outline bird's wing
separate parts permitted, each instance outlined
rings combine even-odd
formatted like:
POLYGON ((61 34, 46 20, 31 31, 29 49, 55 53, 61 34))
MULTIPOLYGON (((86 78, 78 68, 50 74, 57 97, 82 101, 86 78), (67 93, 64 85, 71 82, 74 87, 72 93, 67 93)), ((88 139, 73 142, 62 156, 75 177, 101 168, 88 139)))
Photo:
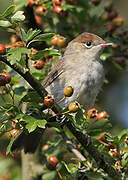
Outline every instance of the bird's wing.
POLYGON ((61 75, 64 69, 63 67, 64 63, 64 58, 60 58, 62 59, 60 60, 59 61, 49 73, 48 75, 44 80, 42 84, 45 88, 51 84, 59 75, 60 77, 60 73, 61 75))

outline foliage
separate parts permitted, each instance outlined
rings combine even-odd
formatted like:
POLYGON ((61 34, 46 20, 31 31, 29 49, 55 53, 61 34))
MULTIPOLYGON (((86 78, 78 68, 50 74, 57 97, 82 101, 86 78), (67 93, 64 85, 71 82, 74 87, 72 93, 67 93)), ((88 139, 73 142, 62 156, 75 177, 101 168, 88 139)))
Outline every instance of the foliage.
MULTIPOLYGON (((42 175, 43 179, 81 179, 101 179, 99 180, 110 179, 109 175, 101 168, 99 168, 98 162, 95 161, 73 135, 66 127, 62 128, 61 122, 51 122, 49 118, 56 116, 49 112, 45 113, 42 111, 43 103, 43 99, 35 89, 28 89, 25 80, 27 80, 25 73, 30 72, 32 76, 41 81, 45 78, 51 69, 58 60, 60 55, 63 55, 65 48, 65 44, 55 45, 51 41, 56 34, 61 34, 61 37, 66 37, 68 42, 69 41, 84 31, 94 32, 104 37, 105 40, 114 43, 113 47, 105 50, 101 55, 101 59, 106 67, 111 66, 111 69, 118 72, 125 69, 126 59, 128 57, 127 42, 128 31, 123 25, 123 19, 115 17, 110 18, 110 12, 115 10, 105 10, 103 1, 96 6, 90 0, 71 1, 73 0, 62 0, 60 5, 63 10, 58 14, 54 9, 56 5, 54 1, 44 0, 40 1, 36 0, 37 4, 32 7, 28 7, 28 1, 14 0, 15 5, 8 7, 0 16, 0 27, 12 33, 10 44, 6 45, 6 54, 1 56, 0 63, 1 72, 5 71, 10 73, 12 78, 11 82, 5 86, 0 87, 0 114, 0 135, 7 139, 11 138, 10 142, 7 149, 7 154, 10 153, 10 149, 14 138, 22 129, 29 133, 39 128, 44 129, 48 126, 53 127, 51 131, 47 129, 47 135, 43 138, 43 142, 41 151, 42 167, 46 172, 42 175), (66 146, 65 137, 68 138, 78 151, 82 153, 86 158, 83 160, 73 155, 66 146), (50 155, 54 155, 58 157, 59 163, 54 171, 50 171, 46 166, 46 160, 50 155), (33 61, 40 59, 45 63, 43 69, 39 70, 33 68, 33 61), (45 7, 45 11, 37 12, 36 9, 40 6, 45 7), (10 67, 5 66, 6 62, 2 61, 5 56, 10 64, 10 67), (38 29, 33 29, 32 20, 37 25, 38 29), (33 14, 25 14, 27 9, 32 10, 33 14), (24 104, 28 107, 27 112, 23 111, 24 104), (34 18, 28 23, 29 16, 34 18), (19 76, 19 69, 23 71, 19 76)), ((96 117, 87 114, 86 110, 81 107, 75 114, 69 113, 66 108, 65 110, 59 112, 59 115, 65 115, 77 131, 84 134, 87 133, 92 139, 94 146, 101 155, 104 155, 105 161, 111 165, 124 179, 128 178, 128 131, 126 130, 121 131, 120 134, 113 136, 111 133, 111 127, 110 120, 107 115, 100 120, 96 117)), ((15 172, 11 172, 9 176, 10 179, 15 177, 15 172)), ((10 166, 8 159, 5 159, 7 168, 10 166)), ((2 155, 3 146, 0 151, 2 155)), ((108 75, 108 81, 111 79, 108 75)), ((3 158, 7 158, 6 154, 3 158)), ((2 158, 1 163, 4 162, 2 158)), ((7 142, 5 146, 7 147, 7 142)))

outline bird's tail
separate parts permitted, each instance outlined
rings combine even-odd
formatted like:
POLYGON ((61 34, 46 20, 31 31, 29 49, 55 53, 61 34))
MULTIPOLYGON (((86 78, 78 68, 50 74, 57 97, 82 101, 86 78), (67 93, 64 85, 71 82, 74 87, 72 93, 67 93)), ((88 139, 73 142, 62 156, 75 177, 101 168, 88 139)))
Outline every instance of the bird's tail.
POLYGON ((21 131, 21 133, 15 138, 11 148, 12 153, 13 151, 17 151, 21 149, 24 149, 24 152, 27 153, 34 153, 36 150, 39 144, 44 131, 43 129, 39 128, 37 128, 37 129, 30 133, 25 133, 25 131, 21 131))

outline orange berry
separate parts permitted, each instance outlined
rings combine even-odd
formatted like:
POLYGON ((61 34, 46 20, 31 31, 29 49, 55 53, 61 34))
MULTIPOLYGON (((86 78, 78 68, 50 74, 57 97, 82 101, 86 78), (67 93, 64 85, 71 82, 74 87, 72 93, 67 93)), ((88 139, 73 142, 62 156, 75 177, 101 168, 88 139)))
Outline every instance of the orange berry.
POLYGON ((67 97, 73 96, 72 95, 74 91, 73 87, 71 86, 69 86, 64 89, 64 95, 67 97))
POLYGON ((44 97, 44 104, 49 107, 53 105, 54 103, 54 96, 52 95, 48 95, 44 97))
POLYGON ((80 105, 77 101, 73 101, 75 102, 70 103, 68 107, 69 111, 73 113, 77 112, 78 110, 79 108, 80 110, 80 105))
POLYGON ((59 162, 57 157, 55 156, 49 156, 47 160, 47 165, 48 169, 52 170, 56 169, 56 167, 58 163, 59 162))
POLYGON ((123 18, 119 17, 115 17, 117 18, 114 18, 113 23, 117 26, 121 26, 122 25, 124 21, 123 18))
POLYGON ((41 19, 43 18, 38 15, 35 15, 35 19, 37 24, 42 25, 43 20, 41 19))
POLYGON ((38 6, 35 11, 37 15, 46 15, 47 13, 47 9, 43 4, 42 6, 38 6))
POLYGON ((87 112, 87 116, 90 116, 90 118, 94 118, 97 117, 98 111, 96 108, 90 108, 87 112))
POLYGON ((54 12, 57 14, 59 14, 63 12, 63 10, 61 6, 57 5, 54 7, 54 12))
POLYGON ((106 111, 104 111, 97 114, 97 120, 101 120, 109 117, 106 111))
POLYGON ((59 36, 59 37, 57 41, 57 45, 60 47, 64 47, 66 40, 66 38, 62 36, 59 36))
POLYGON ((6 49, 5 45, 1 44, 0 45, 0 55, 2 55, 6 53, 6 49))
POLYGON ((52 45, 57 45, 57 40, 58 42, 59 35, 55 35, 53 36, 51 41, 52 45))
POLYGON ((35 60, 33 63, 33 67, 37 69, 42 69, 44 66, 44 61, 42 60, 35 60))

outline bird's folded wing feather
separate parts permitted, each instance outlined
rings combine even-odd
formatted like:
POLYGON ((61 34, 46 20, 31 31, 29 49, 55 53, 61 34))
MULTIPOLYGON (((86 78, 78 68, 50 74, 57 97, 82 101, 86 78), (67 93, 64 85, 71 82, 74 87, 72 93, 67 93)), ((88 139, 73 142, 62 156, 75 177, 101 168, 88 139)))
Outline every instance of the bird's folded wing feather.
POLYGON ((59 61, 49 73, 48 75, 44 80, 42 84, 45 88, 49 86, 54 80, 60 76, 60 73, 61 75, 64 69, 63 67, 64 63, 64 58, 60 58, 62 59, 60 60, 59 61))

